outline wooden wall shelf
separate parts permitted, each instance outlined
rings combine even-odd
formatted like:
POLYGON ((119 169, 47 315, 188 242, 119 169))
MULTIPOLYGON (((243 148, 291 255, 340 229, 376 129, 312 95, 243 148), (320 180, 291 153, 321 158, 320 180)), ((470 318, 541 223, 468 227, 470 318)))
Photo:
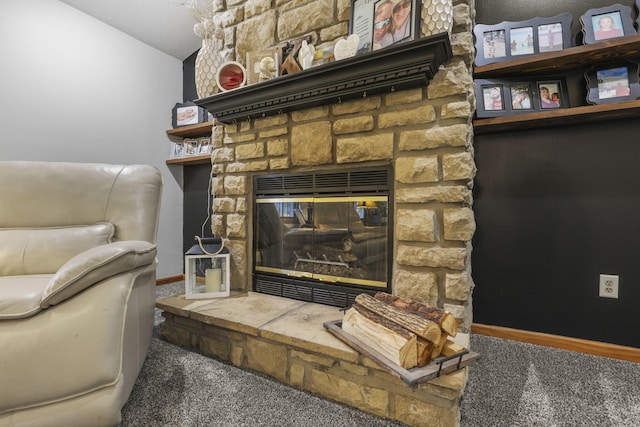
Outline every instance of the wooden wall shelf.
POLYGON ((171 138, 171 137, 184 138, 193 138, 197 137, 211 135, 213 122, 204 122, 206 123, 201 123, 179 127, 166 131, 167 135, 171 138))
MULTIPOLYGON (((554 52, 550 52, 487 65, 474 68, 474 78, 497 78, 511 76, 525 77, 549 75, 605 63, 611 61, 640 57, 640 34, 608 40, 595 44, 574 47, 554 52)), ((556 126, 634 117, 640 113, 640 100, 598 105, 591 105, 491 118, 473 120, 474 133, 481 134, 530 129, 542 126, 556 126)))
POLYGON ((511 76, 527 76, 559 73, 604 62, 630 58, 640 56, 640 35, 635 35, 613 39, 590 45, 577 46, 558 51, 539 54, 502 62, 494 63, 474 68, 474 78, 492 78, 511 76))
POLYGON ((224 123, 253 119, 300 109, 329 104, 427 84, 437 71, 439 66, 451 58, 452 54, 448 33, 443 33, 407 42, 350 58, 324 64, 301 71, 196 100, 196 104, 207 109, 215 118, 224 123))
POLYGON ((501 117, 473 120, 474 134, 483 134, 517 130, 523 130, 548 126, 568 125, 633 117, 637 117, 640 112, 640 100, 634 100, 617 103, 585 106, 562 109, 501 117))
POLYGON ((206 164, 211 163, 211 154, 206 155, 190 156, 186 157, 170 159, 166 161, 166 164, 178 164, 185 165, 206 164))
MULTIPOLYGON (((213 122, 204 122, 206 123, 201 123, 179 127, 166 131, 167 135, 171 141, 177 142, 181 142, 186 138, 196 138, 211 135, 213 122)), ((166 165, 185 165, 206 164, 211 162, 211 154, 206 154, 207 155, 190 156, 166 160, 166 165)))

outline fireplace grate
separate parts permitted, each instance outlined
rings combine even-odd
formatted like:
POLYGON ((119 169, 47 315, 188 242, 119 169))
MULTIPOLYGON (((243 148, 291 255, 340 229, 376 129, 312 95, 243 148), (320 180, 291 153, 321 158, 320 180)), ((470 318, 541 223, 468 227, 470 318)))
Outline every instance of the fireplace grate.
POLYGON ((362 293, 367 293, 372 295, 377 291, 363 288, 356 289, 338 285, 331 285, 330 287, 322 283, 309 280, 298 280, 279 278, 274 278, 267 275, 260 274, 256 274, 255 281, 255 291, 266 294, 315 303, 334 306, 342 308, 350 307, 354 303, 357 296, 362 293))
POLYGON ((390 191, 391 173, 390 168, 372 168, 354 171, 334 172, 314 172, 294 174, 261 175, 254 177, 254 186, 256 197, 276 195, 281 196, 293 194, 336 194, 390 191))

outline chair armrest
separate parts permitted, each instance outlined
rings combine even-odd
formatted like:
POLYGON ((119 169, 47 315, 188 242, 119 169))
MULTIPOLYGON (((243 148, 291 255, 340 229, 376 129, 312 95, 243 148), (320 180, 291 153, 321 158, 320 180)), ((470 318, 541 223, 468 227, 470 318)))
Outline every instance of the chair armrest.
POLYGON ((62 266, 51 279, 44 292, 39 306, 44 309, 61 302, 97 283, 112 276, 152 264, 155 260, 157 249, 156 245, 145 241, 120 241, 91 248, 73 257, 62 266))

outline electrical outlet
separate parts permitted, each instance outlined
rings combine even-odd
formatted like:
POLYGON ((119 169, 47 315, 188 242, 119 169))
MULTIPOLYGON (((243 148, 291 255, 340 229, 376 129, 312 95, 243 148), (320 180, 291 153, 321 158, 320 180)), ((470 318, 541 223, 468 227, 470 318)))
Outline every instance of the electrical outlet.
POLYGON ((599 287, 599 297, 612 298, 618 299, 619 276, 616 275, 600 274, 599 287))

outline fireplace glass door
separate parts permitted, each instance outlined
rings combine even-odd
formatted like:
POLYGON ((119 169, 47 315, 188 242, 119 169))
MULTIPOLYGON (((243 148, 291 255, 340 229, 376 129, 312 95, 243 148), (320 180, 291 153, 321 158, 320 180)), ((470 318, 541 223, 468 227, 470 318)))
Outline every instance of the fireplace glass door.
POLYGON ((388 196, 371 195, 367 196, 256 198, 255 271, 292 277, 309 278, 326 283, 338 283, 377 288, 387 288, 389 252, 388 196))

